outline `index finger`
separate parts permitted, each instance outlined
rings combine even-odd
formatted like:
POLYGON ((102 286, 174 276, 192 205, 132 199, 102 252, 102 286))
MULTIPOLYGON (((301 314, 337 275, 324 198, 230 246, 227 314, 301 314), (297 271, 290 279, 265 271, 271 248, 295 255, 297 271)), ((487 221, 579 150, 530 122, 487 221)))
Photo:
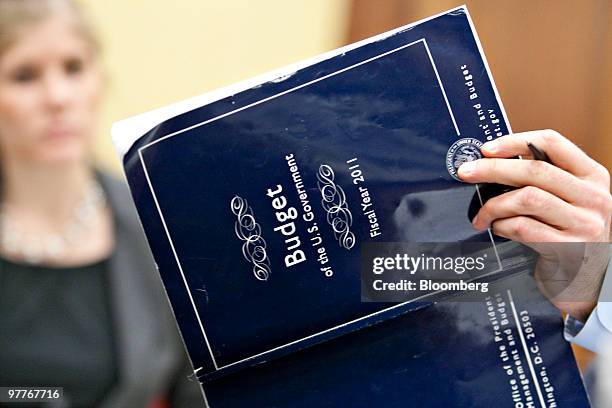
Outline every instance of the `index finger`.
POLYGON ((578 178, 566 171, 546 162, 530 160, 487 158, 477 160, 465 162, 458 170, 458 174, 462 181, 473 183, 497 183, 515 187, 534 186, 546 191, 570 203, 582 203, 590 197, 584 192, 596 188, 585 181, 578 178))
POLYGON ((484 155, 488 157, 506 158, 530 155, 531 153, 527 145, 528 142, 532 143, 546 152, 553 164, 562 169, 578 177, 585 178, 589 178, 598 173, 600 165, 596 161, 592 159, 576 145, 557 132, 552 130, 540 130, 513 134, 504 136, 495 140, 485 143, 481 149, 484 155))

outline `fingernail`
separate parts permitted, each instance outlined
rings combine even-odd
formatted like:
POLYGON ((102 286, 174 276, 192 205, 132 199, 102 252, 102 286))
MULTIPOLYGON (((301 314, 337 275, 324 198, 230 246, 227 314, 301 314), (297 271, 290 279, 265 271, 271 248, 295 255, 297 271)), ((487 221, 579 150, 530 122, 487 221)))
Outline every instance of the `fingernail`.
POLYGON ((473 218, 472 223, 473 227, 477 230, 480 231, 485 230, 489 227, 488 225, 478 226, 479 218, 478 214, 473 218))
POLYGON ((473 225, 475 229, 479 229, 476 227, 478 220, 478 214, 476 215, 475 216, 472 221, 472 225, 473 225))
POLYGON ((486 142, 481 148, 481 150, 485 150, 491 153, 495 153, 498 149, 499 147, 499 143, 496 141, 488 141, 490 142, 486 142))
POLYGON ((477 166, 475 161, 469 161, 464 163, 459 167, 458 172, 460 177, 463 176, 467 176, 471 174, 475 171, 476 167, 477 166))

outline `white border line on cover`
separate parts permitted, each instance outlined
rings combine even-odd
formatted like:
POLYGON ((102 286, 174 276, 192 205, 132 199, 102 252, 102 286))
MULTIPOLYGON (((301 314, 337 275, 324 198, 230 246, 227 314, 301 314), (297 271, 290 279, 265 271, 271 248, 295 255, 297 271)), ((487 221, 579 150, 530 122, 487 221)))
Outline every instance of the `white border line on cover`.
MULTIPOLYGON (((411 300, 393 306, 313 334, 243 359, 219 367, 217 363, 197 309, 183 270, 158 201, 143 158, 142 151, 149 147, 167 139, 249 108, 279 97, 294 91, 378 59, 416 44, 422 41, 437 79, 458 137, 461 135, 436 66, 425 38, 417 40, 358 63, 296 87, 218 116, 191 126, 160 138, 148 144, 141 147, 138 151, 142 166, 158 212, 160 216, 166 234, 190 299, 214 366, 217 370, 229 367, 250 360, 291 345, 326 333, 362 320, 406 305, 442 292, 443 290, 433 292, 411 300)), ((499 272, 503 269, 494 240, 489 229, 489 235, 499 266, 497 270, 470 280, 468 282, 499 272)), ((478 187, 476 187, 480 199, 480 193, 478 187)))
POLYGON ((432 64, 436 76, 440 86, 453 123, 458 136, 460 135, 450 104, 434 63, 425 39, 421 39, 399 47, 355 64, 298 86, 260 100, 250 104, 196 124, 170 134, 166 135, 139 148, 138 151, 140 152, 160 142, 183 133, 194 129, 239 112, 269 101, 308 86, 357 67, 368 63, 421 42, 423 42, 427 53, 432 64))

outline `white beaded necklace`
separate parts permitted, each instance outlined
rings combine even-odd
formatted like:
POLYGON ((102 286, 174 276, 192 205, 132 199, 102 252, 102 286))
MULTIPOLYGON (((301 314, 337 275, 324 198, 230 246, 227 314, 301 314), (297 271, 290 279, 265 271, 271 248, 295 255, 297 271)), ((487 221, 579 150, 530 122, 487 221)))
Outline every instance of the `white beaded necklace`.
POLYGON ((71 245, 75 244, 81 240, 94 223, 97 212, 106 205, 106 197, 104 191, 98 182, 94 180, 86 189, 81 200, 74 206, 72 218, 64 227, 62 232, 43 236, 29 236, 23 229, 7 216, 5 211, 0 205, 0 245, 6 253, 16 256, 28 263, 35 265, 45 261, 55 261, 66 255, 70 249, 71 245))

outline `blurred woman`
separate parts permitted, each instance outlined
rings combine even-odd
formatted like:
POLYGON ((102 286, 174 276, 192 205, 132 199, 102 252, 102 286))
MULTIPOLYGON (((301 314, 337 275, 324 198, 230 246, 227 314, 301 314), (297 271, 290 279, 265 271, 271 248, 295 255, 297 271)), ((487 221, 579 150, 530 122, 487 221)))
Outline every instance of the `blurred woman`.
POLYGON ((202 399, 196 383, 187 379, 188 365, 167 301, 125 187, 92 166, 89 153, 104 81, 100 63, 100 47, 91 27, 81 10, 71 0, 0 0, 0 386, 63 386, 65 406, 145 407, 163 405, 181 395, 187 406, 200 406, 202 399))

